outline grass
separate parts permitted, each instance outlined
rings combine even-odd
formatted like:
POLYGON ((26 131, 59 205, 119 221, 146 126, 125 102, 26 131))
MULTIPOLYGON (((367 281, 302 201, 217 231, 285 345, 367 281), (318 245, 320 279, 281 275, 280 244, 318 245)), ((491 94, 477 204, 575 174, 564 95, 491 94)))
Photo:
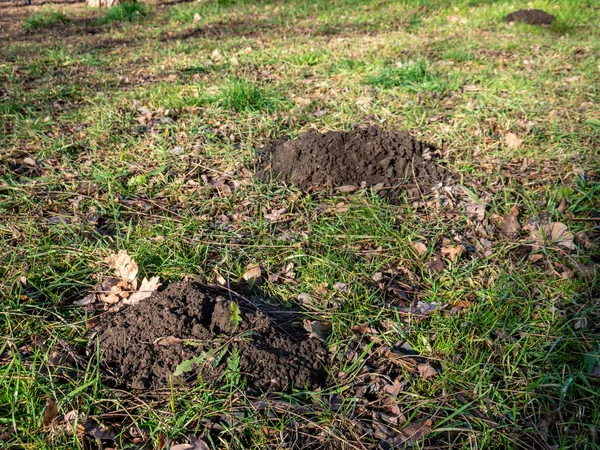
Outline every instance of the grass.
POLYGON ((51 10, 43 11, 29 15, 23 20, 23 27, 30 30, 53 26, 53 25, 61 23, 66 23, 70 20, 63 12, 51 10))
MULTIPOLYGON (((396 398, 409 424, 432 419, 431 431, 414 445, 418 448, 598 448, 598 378, 600 333, 598 317, 598 122, 600 15, 593 1, 565 0, 531 4, 557 15, 560 24, 549 28, 505 24, 499 20, 516 6, 511 2, 373 1, 341 0, 292 2, 211 2, 159 5, 125 4, 107 11, 91 11, 78 4, 64 6, 64 17, 70 18, 68 42, 51 38, 49 12, 27 16, 38 33, 4 38, 0 51, 0 244, 3 248, 0 283, 0 443, 3 448, 61 449, 101 447, 90 435, 83 444, 63 427, 42 426, 47 400, 56 403, 60 419, 74 409, 82 422, 111 426, 126 448, 135 436, 150 448, 159 448, 162 441, 183 442, 188 434, 201 435, 214 448, 292 447, 305 434, 323 433, 318 446, 367 448, 374 436, 353 437, 357 429, 346 418, 360 410, 354 385, 331 368, 332 385, 324 392, 297 392, 276 399, 292 406, 287 413, 259 409, 240 387, 237 353, 231 351, 225 385, 217 390, 202 385, 159 402, 113 390, 103 380, 95 345, 86 329, 89 313, 70 305, 110 273, 103 259, 112 252, 125 248, 138 262, 142 276, 160 276, 164 283, 188 277, 239 280, 250 265, 259 264, 271 275, 293 262, 295 282, 265 282, 263 290, 284 305, 300 305, 299 296, 315 299, 306 309, 310 319, 331 322, 330 353, 340 356, 357 338, 351 327, 366 324, 378 330, 378 345, 407 345, 441 370, 428 380, 401 368, 403 388, 396 398), (347 129, 358 123, 375 123, 387 129, 404 129, 444 149, 444 162, 457 176, 444 194, 424 205, 404 198, 394 205, 370 192, 328 197, 302 195, 293 188, 261 183, 251 176, 257 151, 272 140, 310 130, 347 129), (517 204, 520 224, 562 222, 576 237, 576 249, 532 242, 527 229, 513 239, 499 234, 495 217, 508 213, 517 204), (390 273, 412 299, 446 306, 421 320, 392 307, 402 300, 381 291, 371 277, 379 272, 390 273), (426 269, 443 246, 460 244, 469 250, 438 273, 426 269), (464 196, 486 203, 485 221, 472 220, 464 211, 464 196), (68 371, 56 364, 56 352, 75 354, 68 371), (285 207, 285 222, 272 222, 264 216, 285 207), (229 180, 230 192, 210 186, 220 175, 229 180), (523 140, 514 148, 505 142, 507 132, 523 140), (342 402, 338 413, 329 407, 333 394, 342 402), (220 432, 202 434, 210 423, 219 423, 220 432), (427 247, 422 256, 412 246, 419 241, 427 247), (137 20, 151 9, 142 26, 137 20)), ((352 374, 376 360, 373 348, 344 366, 352 374)))
POLYGON ((136 20, 149 14, 149 6, 141 2, 133 1, 127 1, 108 9, 101 19, 97 20, 99 24, 107 24, 113 22, 131 22, 136 20))

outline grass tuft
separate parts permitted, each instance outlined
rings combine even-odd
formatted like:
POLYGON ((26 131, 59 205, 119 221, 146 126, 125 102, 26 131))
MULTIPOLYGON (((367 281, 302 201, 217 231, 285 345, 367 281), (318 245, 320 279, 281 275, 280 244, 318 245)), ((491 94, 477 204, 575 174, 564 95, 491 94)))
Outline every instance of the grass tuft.
POLYGON ((149 14, 149 7, 139 2, 133 2, 129 1, 108 9, 104 16, 99 21, 100 24, 105 24, 116 21, 121 22, 132 22, 149 14))
POLYGON ((270 111, 277 109, 281 103, 281 99, 276 96, 273 92, 245 80, 235 80, 222 88, 213 101, 216 106, 237 112, 270 111))
POLYGON ((394 67, 387 66, 381 69, 377 75, 367 77, 366 82, 371 85, 385 89, 400 88, 413 92, 426 91, 431 91, 442 92, 447 90, 449 84, 444 77, 431 70, 429 63, 426 60, 420 59, 418 60, 400 64, 394 67))
POLYGON ((26 29, 36 29, 48 27, 52 26, 59 23, 67 23, 69 20, 67 16, 63 13, 59 11, 41 11, 43 12, 34 13, 26 17, 23 21, 23 27, 26 29))

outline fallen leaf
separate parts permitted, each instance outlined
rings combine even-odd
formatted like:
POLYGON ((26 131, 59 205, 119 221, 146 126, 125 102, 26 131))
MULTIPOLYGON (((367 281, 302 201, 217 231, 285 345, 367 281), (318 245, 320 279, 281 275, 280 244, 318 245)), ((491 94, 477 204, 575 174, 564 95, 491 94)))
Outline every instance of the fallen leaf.
POLYGON ((46 406, 44 412, 44 425, 47 426, 51 424, 55 419, 58 415, 58 409, 55 403, 52 399, 48 398, 46 401, 46 406))
POLYGON ((523 141, 523 140, 518 137, 515 133, 507 133, 504 137, 504 141, 507 146, 512 149, 516 149, 520 147, 523 141))
POLYGON ((427 379, 437 375, 437 370, 428 363, 417 364, 417 368, 421 377, 425 379, 427 379))
POLYGON ((445 267, 445 265, 440 255, 436 255, 430 262, 428 265, 428 270, 439 273, 443 271, 445 267))
POLYGON ((275 209, 270 212, 271 213, 266 213, 264 209, 263 211, 263 217, 267 220, 273 222, 277 222, 285 212, 287 208, 283 207, 285 208, 275 209))
POLYGON ((29 157, 25 157, 23 160, 23 162, 26 166, 27 165, 34 167, 36 166, 36 161, 33 159, 29 157))
POLYGON ((140 301, 145 299, 151 296, 161 285, 159 281, 159 277, 155 276, 150 278, 150 281, 146 278, 143 279, 140 286, 138 290, 130 295, 129 298, 123 300, 123 304, 128 305, 136 305, 140 301))
POLYGON ((107 258, 107 262, 109 263, 109 267, 115 269, 115 275, 125 281, 128 281, 132 283, 136 280, 138 269, 137 263, 129 256, 125 250, 121 250, 117 255, 113 254, 107 258))
POLYGON ((486 205, 481 203, 468 203, 465 207, 466 214, 470 217, 479 221, 483 221, 485 217, 486 205))
POLYGON ((539 244, 543 246, 550 243, 570 249, 575 249, 574 238, 573 233, 569 231, 567 225, 559 222, 554 222, 547 225, 536 226, 531 229, 531 235, 539 244))
POLYGON ((442 256, 447 258, 454 262, 455 261, 460 258, 460 256, 464 253, 465 249, 465 247, 461 245, 456 245, 458 246, 450 246, 442 247, 441 250, 441 254, 442 256))
POLYGON ((513 206, 508 214, 505 214, 499 219, 498 224, 499 227, 502 232, 509 236, 514 236, 521 230, 521 226, 518 220, 519 211, 517 206, 513 204, 513 206))
POLYGON ((190 444, 178 444, 170 447, 170 450, 211 450, 207 443, 201 439, 190 436, 189 438, 191 442, 190 444))
POLYGON ((438 310, 442 309, 443 306, 438 303, 434 302, 429 303, 423 302, 419 300, 413 310, 413 313, 423 315, 427 315, 432 313, 438 310))
POLYGON ((545 255, 537 253, 531 253, 533 254, 529 254, 527 258, 527 261, 531 263, 534 263, 543 259, 545 255))
POLYGON ((162 346, 166 346, 176 344, 178 344, 184 341, 184 339, 178 338, 174 336, 164 336, 166 337, 161 337, 154 340, 153 343, 155 345, 162 346))
POLYGON ((100 440, 114 440, 117 435, 113 430, 101 424, 98 424, 91 422, 84 424, 85 431, 85 435, 86 434, 100 440))
POLYGON ((244 280, 248 283, 249 287, 252 288, 261 284, 262 282, 262 269, 258 264, 249 268, 243 276, 244 280))
POLYGON ((365 323, 351 327, 351 331, 352 331, 360 335, 375 335, 379 334, 378 330, 374 328, 370 327, 368 323, 365 323))
POLYGON ((462 300, 453 304, 450 313, 455 313, 461 310, 468 309, 472 306, 473 302, 466 300, 462 300))
POLYGON ((431 429, 432 423, 431 419, 428 419, 421 422, 412 423, 407 426, 398 432, 398 433, 393 439, 391 443, 393 446, 397 446, 403 444, 410 446, 414 445, 429 433, 431 429))
POLYGON ((424 243, 420 242, 418 242, 413 244, 413 247, 417 252, 419 256, 423 256, 427 251, 427 247, 424 243))
POLYGON ((63 416, 64 428, 67 433, 74 433, 80 438, 82 437, 84 432, 84 428, 82 424, 78 422, 82 420, 76 410, 72 410, 63 416))
POLYGON ((311 104, 311 99, 310 99, 297 96, 295 97, 293 97, 293 101, 299 106, 307 106, 311 104))
POLYGON ((326 342, 328 338, 331 331, 331 324, 327 323, 324 323, 316 321, 311 321, 307 319, 303 321, 304 329, 309 332, 311 337, 315 337, 319 339, 324 342, 326 342))
POLYGON ((340 186, 335 188, 336 191, 340 193, 350 193, 355 191, 358 190, 358 187, 354 185, 343 185, 345 186, 340 186))

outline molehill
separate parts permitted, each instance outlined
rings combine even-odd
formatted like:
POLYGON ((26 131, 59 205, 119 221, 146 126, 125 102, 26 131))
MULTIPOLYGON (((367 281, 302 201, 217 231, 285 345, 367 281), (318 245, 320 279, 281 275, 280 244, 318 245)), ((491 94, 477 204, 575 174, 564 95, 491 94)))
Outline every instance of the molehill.
POLYGON ((207 384, 228 382, 227 370, 231 370, 232 358, 236 358, 238 378, 247 380, 247 392, 288 391, 294 388, 315 389, 324 384, 326 375, 323 362, 326 358, 326 347, 320 340, 310 336, 301 328, 291 325, 293 313, 271 313, 267 304, 258 300, 254 302, 232 292, 191 282, 175 282, 136 305, 117 313, 104 316, 99 324, 100 346, 104 367, 117 385, 138 389, 156 389, 179 385, 196 386, 200 379, 207 384), (187 370, 178 376, 174 376, 177 367, 187 361, 187 370))
POLYGON ((301 134, 295 139, 284 139, 261 149, 260 166, 257 172, 259 177, 265 181, 274 179, 293 184, 303 190, 310 192, 329 188, 345 191, 368 186, 376 186, 381 189, 395 187, 408 189, 417 186, 424 189, 442 181, 448 172, 434 161, 438 151, 433 146, 420 142, 407 133, 400 131, 384 131, 376 127, 358 127, 348 132, 332 131, 322 134, 313 131, 301 134))

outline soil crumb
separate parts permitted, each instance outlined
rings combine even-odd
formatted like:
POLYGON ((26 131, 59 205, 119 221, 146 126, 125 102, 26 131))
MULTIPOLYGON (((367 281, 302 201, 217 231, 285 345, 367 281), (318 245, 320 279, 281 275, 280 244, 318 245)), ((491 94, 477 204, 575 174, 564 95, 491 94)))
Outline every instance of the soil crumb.
POLYGON ((521 9, 505 16, 503 19, 504 22, 520 22, 533 25, 550 25, 555 21, 555 16, 548 13, 542 10, 538 9, 521 9))
POLYGON ((446 173, 445 169, 435 163, 436 148, 420 142, 406 132, 398 131, 387 132, 375 127, 361 127, 347 132, 333 131, 322 134, 313 131, 301 134, 295 140, 286 139, 274 143, 261 150, 261 167, 258 172, 258 176, 265 181, 274 178, 294 185, 306 191, 316 191, 326 188, 336 188, 343 192, 349 192, 354 187, 377 186, 381 188, 400 186, 408 187, 433 185, 442 181, 446 173))
POLYGON ((267 312, 272 309, 261 299, 253 297, 252 302, 229 291, 192 282, 176 282, 138 304, 118 313, 107 315, 100 322, 100 347, 104 366, 118 384, 137 389, 155 389, 169 387, 171 377, 180 363, 194 359, 191 370, 172 378, 175 386, 180 382, 187 386, 197 385, 200 379, 206 384, 231 382, 232 377, 245 380, 248 393, 288 391, 292 389, 316 389, 325 383, 326 373, 323 365, 327 352, 324 344, 317 338, 309 337, 305 331, 290 324, 296 313, 267 312))

